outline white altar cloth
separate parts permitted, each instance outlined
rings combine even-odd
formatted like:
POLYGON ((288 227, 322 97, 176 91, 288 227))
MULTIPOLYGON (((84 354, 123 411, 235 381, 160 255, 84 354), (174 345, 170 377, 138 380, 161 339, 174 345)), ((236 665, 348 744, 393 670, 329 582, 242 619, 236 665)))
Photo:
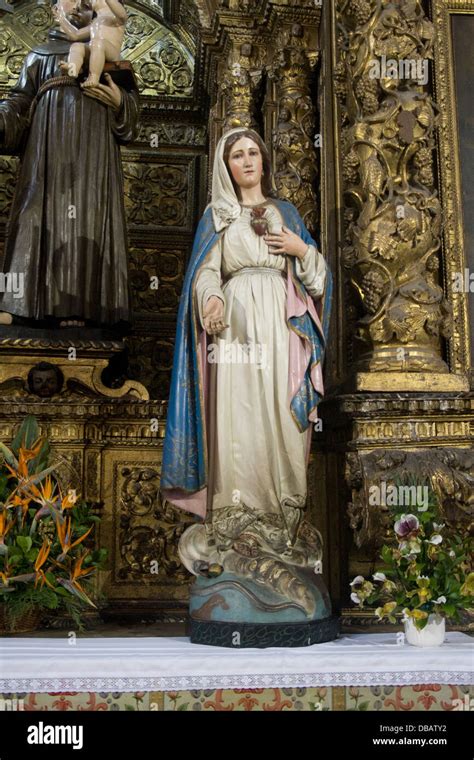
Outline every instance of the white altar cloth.
POLYGON ((467 634, 450 631, 442 647, 420 648, 397 642, 397 634, 345 634, 335 641, 301 648, 231 649, 192 644, 184 637, 91 638, 78 636, 72 646, 67 635, 62 638, 0 638, 0 693, 80 691, 91 692, 166 691, 170 690, 280 688, 358 685, 404 685, 429 683, 467 685, 473 683, 474 661, 474 641, 467 634))

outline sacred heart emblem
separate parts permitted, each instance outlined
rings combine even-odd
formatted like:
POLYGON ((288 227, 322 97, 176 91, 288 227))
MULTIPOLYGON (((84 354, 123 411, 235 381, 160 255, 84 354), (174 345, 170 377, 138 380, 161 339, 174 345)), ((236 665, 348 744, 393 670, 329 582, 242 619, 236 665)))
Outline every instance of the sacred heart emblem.
POLYGON ((251 218, 250 222, 251 226, 255 233, 259 236, 263 236, 267 234, 269 230, 269 224, 268 220, 265 216, 266 208, 257 206, 251 210, 251 218))

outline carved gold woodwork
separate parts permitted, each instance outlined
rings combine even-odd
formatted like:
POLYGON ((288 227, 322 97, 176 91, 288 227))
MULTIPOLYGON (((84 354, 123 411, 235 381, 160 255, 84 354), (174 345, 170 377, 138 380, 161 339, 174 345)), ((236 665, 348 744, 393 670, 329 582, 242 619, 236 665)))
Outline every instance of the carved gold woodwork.
POLYGON ((320 4, 305 0, 295 3, 279 2, 244 3, 222 2, 216 12, 214 31, 205 38, 211 48, 218 41, 222 51, 210 55, 218 82, 209 121, 210 143, 210 167, 218 140, 226 129, 239 126, 250 126, 261 132, 271 151, 274 168, 275 183, 280 196, 295 203, 310 229, 314 230, 318 216, 315 184, 318 173, 318 160, 315 145, 316 105, 313 84, 314 72, 319 56, 318 30, 321 14, 320 4))
MULTIPOLYGON (((188 597, 189 575, 178 560, 177 547, 180 535, 191 522, 190 517, 162 501, 159 492, 159 476, 161 456, 161 444, 138 437, 133 440, 110 441, 101 451, 101 495, 103 503, 100 544, 108 549, 112 560, 110 568, 99 580, 108 600, 108 606, 113 610, 129 607, 129 601, 145 603, 153 602, 152 608, 156 612, 161 603, 174 610, 185 603, 188 597)), ((160 437, 164 434, 164 418, 160 426, 160 437)), ((112 429, 105 434, 113 435, 112 429)))
POLYGON ((101 537, 101 545, 106 546, 114 558, 113 566, 107 576, 107 595, 110 600, 132 596, 137 599, 150 597, 150 587, 154 590, 157 599, 183 601, 187 599, 189 575, 180 562, 177 553, 178 539, 192 520, 190 516, 162 501, 159 491, 159 480, 161 456, 161 446, 148 447, 137 441, 139 452, 119 443, 111 448, 105 447, 102 452, 103 481, 102 492, 105 504, 103 519, 104 533, 101 537))
POLYGON ((438 109, 421 78, 422 67, 433 57, 434 29, 419 1, 394 3, 388 0, 372 5, 364 0, 338 3, 338 38, 340 57, 336 72, 338 93, 341 104, 341 136, 342 172, 345 196, 346 244, 344 248, 344 266, 358 296, 360 314, 354 326, 354 337, 359 346, 356 368, 359 372, 355 385, 360 390, 425 389, 468 390, 466 376, 451 374, 442 356, 443 340, 451 337, 453 330, 452 308, 440 284, 442 216, 433 173, 434 134, 438 119, 438 109), (413 61, 413 66, 404 68, 403 78, 395 79, 376 67, 391 59, 413 61))
POLYGON ((352 491, 352 499, 348 510, 355 543, 358 548, 365 547, 368 551, 380 549, 383 544, 391 541, 393 534, 393 521, 389 507, 385 505, 370 506, 369 490, 372 486, 395 485, 409 474, 420 482, 429 485, 436 496, 440 505, 441 519, 451 533, 470 535, 474 527, 474 454, 469 448, 439 447, 433 449, 409 451, 394 448, 388 449, 382 448, 369 452, 348 453, 346 460, 346 480, 352 491))
POLYGON ((318 203, 315 188, 315 182, 317 175, 317 156, 314 144, 316 136, 315 104, 312 89, 312 70, 317 62, 317 55, 309 56, 308 36, 301 24, 294 24, 289 28, 282 28, 277 41, 274 61, 269 68, 269 74, 275 85, 273 97, 277 104, 276 125, 273 131, 273 147, 275 159, 274 178, 279 197, 286 199, 296 205, 307 227, 311 230, 316 228, 318 203))
POLYGON ((139 377, 143 379, 152 398, 167 398, 169 394, 170 377, 173 359, 174 345, 174 336, 164 337, 157 335, 138 335, 130 342, 129 373, 131 377, 139 377))
POLYGON ((129 274, 134 303, 135 312, 142 314, 154 313, 158 310, 162 313, 175 313, 179 302, 184 274, 184 265, 182 252, 176 249, 159 250, 155 248, 133 248, 129 250, 130 258, 129 274), (156 284, 159 291, 159 299, 154 289, 149 288, 153 278, 157 278, 156 284))
POLYGON ((455 276, 468 266, 468 261, 463 232, 462 193, 460 169, 460 156, 456 96, 455 71, 450 24, 451 14, 462 13, 474 14, 474 0, 431 0, 434 29, 434 72, 436 87, 436 98, 439 109, 438 136, 438 146, 440 185, 440 197, 443 209, 443 242, 446 292, 453 311, 453 336, 448 342, 449 360, 452 371, 459 373, 471 373, 471 387, 473 387, 474 369, 471 365, 471 356, 470 347, 474 338, 474 326, 469 324, 469 316, 467 300, 471 295, 457 291, 453 285, 455 276))
POLYGON ((256 65, 254 52, 251 44, 245 41, 239 48, 236 54, 232 54, 227 68, 222 71, 221 78, 219 83, 220 97, 223 98, 225 116, 224 120, 223 131, 242 126, 254 128, 257 126, 255 110, 256 106, 255 101, 257 91, 261 81, 262 73, 261 69, 256 65))
POLYGON ((189 216, 190 196, 193 186, 193 162, 184 158, 179 162, 167 163, 154 156, 140 155, 127 151, 124 167, 124 189, 127 218, 130 231, 135 232, 139 230, 148 231, 170 226, 184 230, 188 230, 192 221, 189 216))
POLYGON ((123 350, 124 346, 121 342, 99 341, 76 341, 64 339, 26 338, 10 338, 0 338, 0 393, 4 396, 13 395, 19 397, 35 394, 45 397, 65 397, 77 395, 94 396, 109 398, 135 398, 145 400, 149 399, 148 391, 142 384, 133 380, 127 380, 118 388, 107 387, 102 380, 102 373, 107 368, 112 355, 123 350))

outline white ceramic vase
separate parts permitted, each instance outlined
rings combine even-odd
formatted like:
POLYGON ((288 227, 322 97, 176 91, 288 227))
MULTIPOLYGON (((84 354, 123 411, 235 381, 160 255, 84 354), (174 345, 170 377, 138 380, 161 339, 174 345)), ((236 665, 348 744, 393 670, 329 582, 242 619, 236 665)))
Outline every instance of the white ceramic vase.
POLYGON ((421 647, 428 647, 439 646, 444 642, 445 636, 445 619, 442 615, 430 614, 428 618, 428 622, 424 628, 420 630, 416 627, 412 618, 409 618, 404 622, 406 642, 411 645, 421 647))

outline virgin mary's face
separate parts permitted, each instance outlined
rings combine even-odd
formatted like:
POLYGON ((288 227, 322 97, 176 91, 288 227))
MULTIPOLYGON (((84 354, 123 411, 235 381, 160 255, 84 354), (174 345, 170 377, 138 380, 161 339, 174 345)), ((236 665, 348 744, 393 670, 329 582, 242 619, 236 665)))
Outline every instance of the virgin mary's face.
POLYGON ((249 189, 254 187, 260 185, 262 176, 263 166, 262 154, 258 145, 250 137, 242 137, 231 148, 228 160, 229 168, 235 181, 239 187, 249 189))

